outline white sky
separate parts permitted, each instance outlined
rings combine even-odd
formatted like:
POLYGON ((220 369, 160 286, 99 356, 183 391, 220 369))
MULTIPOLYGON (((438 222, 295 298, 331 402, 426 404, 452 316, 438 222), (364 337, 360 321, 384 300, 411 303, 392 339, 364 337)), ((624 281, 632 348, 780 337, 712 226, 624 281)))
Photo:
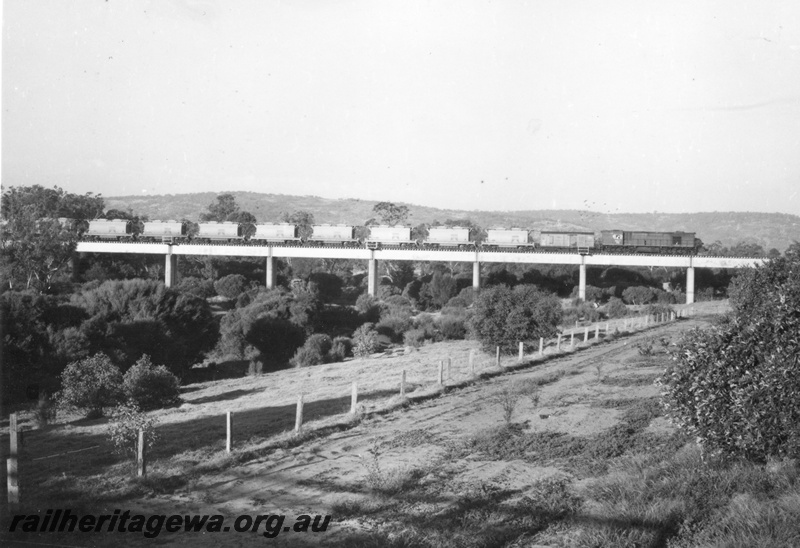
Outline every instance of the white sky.
POLYGON ((614 212, 773 211, 800 214, 800 1, 519 1, 247 0, 4 0, 3 9, 2 70, 2 185, 56 184, 72 192, 102 192, 105 196, 239 190, 407 202, 440 207, 506 210, 564 208, 614 212))

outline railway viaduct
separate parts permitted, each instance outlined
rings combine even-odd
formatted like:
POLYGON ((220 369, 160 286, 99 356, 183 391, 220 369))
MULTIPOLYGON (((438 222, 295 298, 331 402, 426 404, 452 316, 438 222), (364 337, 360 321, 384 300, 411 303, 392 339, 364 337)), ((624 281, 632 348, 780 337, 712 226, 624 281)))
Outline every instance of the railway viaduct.
POLYGON ((76 251, 80 253, 124 253, 165 255, 165 285, 170 286, 177 281, 177 263, 179 255, 223 257, 230 256, 264 257, 266 262, 266 287, 273 288, 276 282, 275 258, 330 258, 364 260, 368 263, 368 293, 376 295, 379 281, 377 266, 379 260, 412 261, 466 262, 473 264, 473 288, 480 289, 480 264, 485 263, 561 264, 579 266, 579 298, 586 299, 586 266, 624 266, 677 267, 686 269, 686 304, 694 303, 694 282, 695 268, 735 268, 752 266, 763 263, 764 259, 723 257, 646 255, 553 253, 538 252, 422 249, 374 249, 339 247, 246 246, 238 245, 202 245, 154 243, 78 242, 76 251))

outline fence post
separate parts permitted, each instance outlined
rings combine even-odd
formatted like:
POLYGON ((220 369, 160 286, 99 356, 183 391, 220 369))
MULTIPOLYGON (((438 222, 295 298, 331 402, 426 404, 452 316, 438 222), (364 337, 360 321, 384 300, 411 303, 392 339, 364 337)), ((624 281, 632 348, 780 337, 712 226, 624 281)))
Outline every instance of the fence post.
POLYGON ((599 323, 597 324, 595 324, 595 338, 596 340, 599 339, 599 323))
POLYGON ((443 360, 439 360, 438 377, 438 385, 443 385, 443 360))
POLYGON ((573 349, 574 349, 574 331, 571 332, 570 341, 570 348, 573 349))
POLYGON ((11 413, 9 418, 10 452, 7 461, 7 499, 10 510, 15 511, 19 508, 20 499, 19 486, 18 453, 18 426, 17 413, 11 413))
POLYGON ((543 354, 543 337, 540 337, 539 350, 539 355, 542 356, 543 354))
POLYGON ((522 362, 521 361, 523 360, 524 348, 524 344, 521 340, 519 343, 518 357, 518 361, 522 362))
POLYGON ((587 326, 585 326, 584 335, 584 341, 582 342, 586 343, 588 342, 589 332, 589 327, 587 326))
POLYGON ((474 378, 475 375, 474 358, 474 350, 470 348, 469 357, 469 365, 471 373, 471 374, 474 378))
POLYGON ((448 356, 447 361, 447 379, 450 380, 452 379, 451 368, 452 370, 452 358, 448 356))
POLYGON ((606 322, 605 333, 606 336, 610 335, 609 334, 610 326, 610 322, 606 322))
POLYGON ((10 456, 15 459, 18 457, 19 445, 19 438, 18 415, 16 412, 9 415, 9 420, 10 456))
POLYGON ((562 335, 561 333, 558 334, 557 343, 557 352, 560 352, 561 343, 561 339, 562 335))
POLYGON ((140 478, 146 476, 146 454, 145 433, 143 429, 139 429, 138 434, 137 461, 137 473, 140 478))
POLYGON ((400 397, 403 398, 405 397, 405 389, 406 375, 406 371, 407 370, 403 369, 401 374, 400 393, 400 397))
POLYGON ((295 432, 299 433, 302 427, 303 421, 303 394, 299 394, 297 403, 296 412, 295 432))
POLYGON ((357 411, 357 394, 358 396, 357 382, 352 382, 351 399, 351 408, 350 413, 354 415, 357 411))
POLYGON ((496 353, 496 365, 499 369, 501 367, 500 360, 500 348, 501 347, 497 346, 496 353))

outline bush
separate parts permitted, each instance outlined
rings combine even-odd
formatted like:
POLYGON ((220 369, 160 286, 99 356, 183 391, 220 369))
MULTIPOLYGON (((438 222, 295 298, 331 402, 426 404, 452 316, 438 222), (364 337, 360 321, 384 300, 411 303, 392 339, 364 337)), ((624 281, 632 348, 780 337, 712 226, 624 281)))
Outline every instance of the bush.
POLYGON ((622 297, 625 302, 629 304, 639 305, 651 303, 656 300, 656 293, 653 288, 645 286, 635 286, 626 288, 622 293, 622 297))
POLYGON ((425 335, 425 339, 435 341, 437 342, 443 340, 441 334, 438 329, 438 327, 434 318, 431 314, 421 314, 416 317, 414 321, 414 329, 420 329, 424 331, 425 335))
POLYGON ((628 309, 622 300, 616 297, 611 297, 608 302, 606 306, 606 315, 611 319, 625 317, 628 313, 628 309))
POLYGON ((379 333, 388 337, 394 342, 400 342, 405 332, 412 327, 413 324, 410 304, 406 298, 398 296, 394 296, 392 304, 384 303, 385 307, 382 312, 378 323, 375 327, 379 333))
POLYGON ((695 436, 704 448, 712 452, 762 461, 769 457, 800 457, 800 374, 800 313, 800 276, 800 256, 792 255, 740 273, 733 282, 731 301, 734 311, 729 321, 721 322, 705 331, 693 330, 682 336, 672 354, 674 363, 662 377, 663 395, 669 414, 676 423, 695 436))
POLYGON ((245 276, 238 274, 231 274, 226 276, 225 276, 214 282, 214 289, 218 295, 231 299, 235 299, 247 289, 248 285, 245 276))
POLYGON ((580 301, 578 304, 564 310, 563 312, 562 323, 565 325, 574 325, 576 321, 585 321, 594 322, 599 320, 600 316, 599 310, 592 304, 580 301))
POLYGON ((114 452, 121 455, 129 455, 135 459, 137 455, 138 436, 139 430, 144 430, 144 437, 147 450, 151 450, 159 438, 155 430, 156 418, 147 415, 133 402, 117 405, 112 411, 108 430, 108 434, 115 448, 114 452))
POLYGON ((144 354, 150 355, 155 362, 165 364, 178 375, 183 375, 193 364, 202 360, 206 351, 212 349, 219 335, 219 327, 206 300, 187 293, 180 293, 156 281, 135 279, 120 281, 109 281, 73 296, 70 303, 85 310, 88 319, 81 323, 80 330, 89 342, 92 353, 102 352, 111 358, 113 362, 123 367, 130 366, 144 354))
POLYGON ((321 334, 314 334, 309 337, 301 348, 299 348, 290 362, 295 367, 302 367, 322 364, 327 362, 329 358, 329 354, 332 348, 332 341, 327 335, 321 334))
POLYGON ((465 338, 467 333, 466 320, 467 322, 466 316, 451 315, 447 314, 440 317, 436 323, 438 330, 445 340, 460 340, 465 338))
POLYGON ((356 301, 356 309, 359 313, 364 321, 373 323, 379 320, 381 313, 381 308, 380 303, 377 298, 367 293, 360 295, 356 301))
POLYGON ((88 358, 68 364, 61 376, 62 389, 58 396, 59 404, 65 407, 83 410, 88 417, 95 418, 102 416, 104 407, 117 404, 122 398, 123 394, 122 390, 123 378, 120 371, 105 354, 99 353, 88 358))
POLYGON ((178 292, 191 294, 204 299, 212 297, 216 294, 214 287, 214 281, 188 276, 180 279, 180 281, 173 287, 178 292))
POLYGON ((331 349, 329 353, 331 362, 341 362, 352 354, 353 344, 352 340, 349 337, 340 337, 333 338, 331 349))
POLYGON ((254 366, 258 363, 279 366, 285 365, 305 342, 306 332, 312 329, 318 321, 321 311, 312 291, 299 290, 291 293, 281 289, 273 289, 259 292, 248 306, 231 310, 222 318, 219 329, 221 337, 214 354, 219 359, 249 360, 254 366))
POLYGON ((650 315, 657 316, 664 314, 667 318, 675 311, 672 307, 666 304, 651 304, 642 309, 642 313, 646 315, 650 315))
POLYGON ((164 366, 157 366, 153 365, 148 355, 144 355, 123 375, 123 390, 127 400, 135 402, 142 410, 147 410, 174 405, 180 402, 180 380, 164 366))
POLYGON ((481 292, 476 300, 473 314, 470 323, 473 332, 485 351, 492 351, 496 346, 500 346, 502 351, 508 354, 516 352, 519 341, 530 344, 537 343, 540 337, 548 338, 555 335, 562 318, 561 306, 557 297, 543 293, 534 286, 526 285, 519 285, 512 289, 504 286, 496 286, 481 292))
POLYGON ((378 334, 375 330, 373 324, 369 323, 365 323, 355 331, 353 338, 353 355, 360 358, 371 356, 370 355, 378 350, 378 334))
POLYGON ((405 332, 404 337, 404 344, 411 347, 415 348, 419 348, 423 345, 426 338, 426 330, 418 328, 414 328, 409 330, 405 332))

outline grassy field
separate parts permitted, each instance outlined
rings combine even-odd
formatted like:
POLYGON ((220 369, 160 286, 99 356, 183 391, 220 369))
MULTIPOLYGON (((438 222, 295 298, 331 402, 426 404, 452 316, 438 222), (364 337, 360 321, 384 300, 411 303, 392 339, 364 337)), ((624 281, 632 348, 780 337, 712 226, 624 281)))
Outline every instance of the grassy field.
MULTIPOLYGON (((55 507, 104 514, 121 507, 145 513, 272 514, 331 514, 329 531, 313 535, 288 532, 268 541, 270 545, 511 547, 554 546, 601 547, 800 546, 800 472, 794 460, 757 464, 705 460, 698 448, 663 418, 655 380, 669 361, 666 349, 682 330, 706 323, 711 316, 698 315, 685 320, 582 343, 583 328, 576 337, 576 348, 547 346, 545 356, 504 357, 500 368, 471 341, 440 343, 414 351, 251 377, 185 386, 181 407, 158 411, 160 441, 151 455, 150 472, 144 480, 133 476, 133 462, 112 454, 104 419, 89 421, 63 415, 56 425, 26 433, 20 473, 25 514, 55 507), (225 412, 233 412, 234 444, 232 453, 225 452, 225 412), (298 394, 304 393, 304 426, 299 435, 293 431, 298 394), (356 414, 349 414, 352 382, 358 385, 359 402, 356 414), (406 370, 406 398, 398 396, 401 371, 406 370), (438 384, 439 362, 443 363, 444 386, 438 384), (475 373, 468 364, 473 351, 475 373)), ((97 533, 89 535, 26 534, 0 537, 0 541, 103 546, 140 545, 141 536, 97 533)), ((257 533, 210 536, 162 533, 157 543, 177 546, 262 544, 267 540, 257 533)))

